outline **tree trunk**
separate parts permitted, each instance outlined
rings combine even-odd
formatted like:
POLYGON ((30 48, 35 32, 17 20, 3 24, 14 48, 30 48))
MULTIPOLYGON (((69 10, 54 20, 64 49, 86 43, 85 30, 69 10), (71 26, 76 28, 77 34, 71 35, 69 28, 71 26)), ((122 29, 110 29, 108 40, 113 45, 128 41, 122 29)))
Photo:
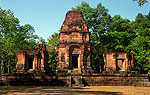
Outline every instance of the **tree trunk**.
POLYGON ((9 68, 10 64, 10 58, 8 58, 8 73, 11 73, 9 72, 10 70, 9 68))
POLYGON ((4 60, 2 55, 1 59, 2 57, 1 62, 1 74, 5 73, 4 72, 4 60))

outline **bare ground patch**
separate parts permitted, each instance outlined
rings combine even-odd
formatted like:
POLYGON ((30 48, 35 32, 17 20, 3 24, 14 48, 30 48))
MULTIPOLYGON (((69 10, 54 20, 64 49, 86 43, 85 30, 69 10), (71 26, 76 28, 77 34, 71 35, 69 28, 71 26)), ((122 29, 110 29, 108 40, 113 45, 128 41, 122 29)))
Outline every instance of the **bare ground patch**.
POLYGON ((61 87, 45 86, 7 86, 9 87, 3 86, 5 87, 0 87, 0 95, 150 95, 150 87, 141 87, 125 86, 90 86, 79 88, 73 88, 61 87))

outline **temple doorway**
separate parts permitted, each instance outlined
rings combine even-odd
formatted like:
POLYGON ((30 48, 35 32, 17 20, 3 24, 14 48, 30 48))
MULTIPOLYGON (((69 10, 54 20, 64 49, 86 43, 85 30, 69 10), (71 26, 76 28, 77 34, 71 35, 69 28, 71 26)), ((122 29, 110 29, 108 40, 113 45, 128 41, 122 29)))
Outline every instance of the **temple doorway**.
POLYGON ((80 58, 81 52, 80 47, 76 45, 72 45, 70 48, 69 53, 69 68, 75 70, 80 69, 80 61, 81 63, 80 58))
POLYGON ((29 63, 28 69, 33 69, 33 62, 34 58, 28 58, 28 65, 29 63))
POLYGON ((27 55, 26 60, 26 66, 25 64, 26 68, 25 66, 26 70, 30 70, 34 69, 34 55, 27 55))
POLYGON ((117 67, 116 66, 117 71, 125 71, 125 62, 124 61, 126 60, 122 59, 117 59, 116 65, 117 67))
POLYGON ((80 68, 80 55, 78 54, 74 55, 71 55, 70 58, 70 69, 76 69, 80 68))
POLYGON ((73 55, 72 58, 72 68, 78 68, 78 57, 80 56, 76 55, 73 55))

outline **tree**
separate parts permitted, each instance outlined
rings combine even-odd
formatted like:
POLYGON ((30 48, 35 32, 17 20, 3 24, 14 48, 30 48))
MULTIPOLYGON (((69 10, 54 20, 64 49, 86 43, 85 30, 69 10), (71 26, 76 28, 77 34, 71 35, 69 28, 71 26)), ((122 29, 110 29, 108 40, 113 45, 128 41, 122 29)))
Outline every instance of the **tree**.
POLYGON ((47 45, 47 50, 49 55, 49 59, 48 63, 50 67, 50 69, 51 67, 53 71, 57 69, 56 68, 58 61, 58 56, 56 50, 56 46, 58 45, 59 41, 59 33, 53 32, 55 33, 48 37, 50 38, 46 39, 48 40, 47 45))
POLYGON ((33 49, 37 46, 36 39, 40 38, 38 36, 34 34, 35 32, 34 28, 30 25, 28 24, 26 24, 22 26, 21 25, 18 31, 18 33, 16 33, 16 44, 18 44, 18 50, 29 49, 33 49), (21 47, 20 45, 21 43, 21 47))
POLYGON ((103 47, 104 45, 103 49, 106 51, 104 52, 126 52, 126 49, 127 47, 136 36, 136 34, 131 28, 131 23, 129 19, 123 19, 120 15, 116 15, 113 17, 112 18, 108 26, 108 30, 103 41, 104 42, 103 47))
POLYGON ((43 37, 39 37, 38 41, 39 40, 37 43, 40 44, 47 44, 47 43, 43 37))
POLYGON ((140 13, 136 16, 135 22, 134 20, 132 23, 132 27, 135 32, 136 32, 137 36, 129 45, 127 49, 133 53, 134 53, 135 57, 135 61, 136 69, 137 70, 143 73, 147 73, 150 74, 150 23, 149 25, 150 21, 150 12, 147 16, 146 14, 145 16, 140 13))
POLYGON ((17 57, 16 55, 18 50, 25 49, 32 49, 35 44, 35 40, 37 37, 37 35, 34 35, 34 30, 32 26, 28 24, 24 25, 25 26, 20 26, 18 18, 14 17, 13 13, 9 10, 4 10, 0 8, 0 52, 1 68, 1 73, 8 72, 8 73, 14 70, 15 64, 16 66, 17 57))
POLYGON ((138 6, 143 6, 144 4, 148 2, 148 0, 132 0, 134 1, 138 1, 136 2, 140 5, 138 6))

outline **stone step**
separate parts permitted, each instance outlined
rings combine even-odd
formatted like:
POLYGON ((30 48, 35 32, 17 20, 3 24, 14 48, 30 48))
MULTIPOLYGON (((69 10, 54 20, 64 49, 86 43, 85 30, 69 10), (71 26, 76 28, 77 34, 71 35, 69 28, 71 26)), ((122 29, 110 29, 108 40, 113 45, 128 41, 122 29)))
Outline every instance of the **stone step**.
POLYGON ((83 84, 72 84, 72 87, 83 87, 85 85, 83 84))
POLYGON ((69 85, 69 86, 74 87, 81 87, 85 85, 82 83, 83 79, 82 78, 84 77, 80 76, 67 76, 69 80, 68 79, 68 84, 70 80, 71 81, 69 85), (72 78, 69 78, 70 77, 72 78))
POLYGON ((150 87, 150 82, 140 82, 139 84, 142 86, 149 87, 150 87))

